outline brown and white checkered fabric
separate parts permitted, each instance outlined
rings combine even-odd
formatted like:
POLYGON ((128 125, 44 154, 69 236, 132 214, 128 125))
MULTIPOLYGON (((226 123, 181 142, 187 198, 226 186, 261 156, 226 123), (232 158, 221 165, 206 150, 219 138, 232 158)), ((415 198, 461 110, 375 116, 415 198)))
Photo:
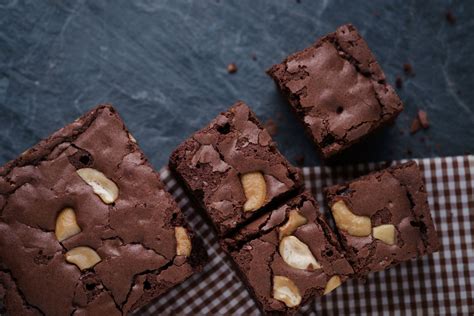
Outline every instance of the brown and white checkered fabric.
MULTIPOLYGON (((460 156, 444 158, 422 159, 417 160, 424 175, 431 210, 442 244, 441 251, 414 261, 406 262, 388 270, 370 274, 366 282, 350 280, 326 297, 316 299, 301 308, 301 315, 365 315, 474 315, 474 156, 460 156)), ((184 314, 203 315, 222 314, 259 315, 257 307, 219 246, 212 230, 191 206, 183 191, 166 168, 161 171, 163 180, 182 208, 191 225, 203 238, 212 259, 202 273, 193 276, 139 312, 140 315, 179 315, 184 314)), ((322 187, 346 181, 388 164, 365 164, 332 168, 324 167, 303 168, 306 188, 310 189, 322 206, 322 187)))

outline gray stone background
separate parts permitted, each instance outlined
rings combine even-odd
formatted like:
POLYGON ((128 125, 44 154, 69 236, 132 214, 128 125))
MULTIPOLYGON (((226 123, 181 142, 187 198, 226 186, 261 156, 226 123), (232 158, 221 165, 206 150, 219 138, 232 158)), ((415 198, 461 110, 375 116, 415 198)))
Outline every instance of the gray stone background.
POLYGON ((474 34, 474 1, 318 1, 302 0, 176 1, 101 1, 30 1, 0 0, 0 164, 4 163, 97 104, 104 102, 113 103, 154 165, 159 168, 165 164, 174 147, 238 99, 246 101, 263 121, 272 118, 278 125, 277 141, 282 152, 294 163, 297 156, 305 155, 305 166, 322 164, 315 150, 264 70, 290 53, 306 47, 320 36, 347 22, 353 23, 365 37, 392 84, 398 74, 405 82, 399 93, 406 107, 395 124, 338 157, 333 163, 340 163, 454 155, 474 152, 474 34), (427 110, 432 127, 413 135, 407 131, 418 109, 427 110), (411 63, 416 76, 404 76, 403 63, 411 63), (231 61, 237 64, 238 72, 230 75, 225 68, 231 61), (454 24, 449 23, 445 16, 449 9, 456 19, 454 24))

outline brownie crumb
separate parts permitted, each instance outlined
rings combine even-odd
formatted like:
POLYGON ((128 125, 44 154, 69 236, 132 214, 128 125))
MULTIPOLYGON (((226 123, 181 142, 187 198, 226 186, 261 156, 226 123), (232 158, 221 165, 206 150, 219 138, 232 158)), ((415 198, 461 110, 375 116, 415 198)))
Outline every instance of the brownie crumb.
POLYGON ((446 20, 450 25, 454 25, 456 22, 456 18, 452 12, 451 10, 447 10, 445 14, 445 18, 446 20))
POLYGON ((227 65, 227 69, 228 73, 232 74, 237 72, 238 70, 237 65, 235 63, 231 63, 227 65))
POLYGON ((408 76, 413 76, 414 74, 412 65, 409 63, 405 63, 403 66, 404 73, 408 76))
POLYGON ((264 127, 272 137, 276 135, 278 131, 278 127, 277 123, 273 120, 272 119, 268 119, 264 124, 264 127))
POLYGON ((426 112, 422 110, 419 110, 418 113, 418 119, 420 122, 421 126, 425 129, 427 129, 429 126, 429 122, 428 117, 426 112))
POLYGON ((410 131, 411 134, 415 134, 417 132, 421 129, 421 125, 419 120, 418 117, 415 117, 412 122, 411 124, 410 131))
POLYGON ((257 60, 257 56, 256 53, 252 53, 251 56, 252 60, 256 61, 257 60))
POLYGON ((419 110, 416 117, 413 120, 411 125, 410 132, 412 134, 414 134, 422 128, 425 129, 429 128, 429 122, 428 117, 426 111, 420 110, 419 110))
POLYGON ((403 86, 403 81, 401 77, 399 76, 397 76, 395 81, 396 87, 397 89, 401 89, 403 86))
POLYGON ((407 156, 412 156, 412 150, 409 148, 407 148, 406 151, 407 156))
POLYGON ((305 160, 305 156, 302 154, 298 154, 300 155, 295 156, 294 161, 295 159, 296 164, 298 167, 302 167, 304 164, 305 160))

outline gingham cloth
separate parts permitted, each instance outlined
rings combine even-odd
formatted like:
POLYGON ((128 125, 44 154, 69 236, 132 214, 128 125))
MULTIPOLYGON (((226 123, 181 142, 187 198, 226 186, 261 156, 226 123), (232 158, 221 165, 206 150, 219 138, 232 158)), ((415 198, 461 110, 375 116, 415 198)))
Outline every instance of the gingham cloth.
MULTIPOLYGON (((354 280, 349 280, 329 295, 322 298, 314 299, 300 309, 300 313, 306 315, 331 315, 335 314, 350 315, 474 315, 474 156, 460 156, 444 158, 415 159, 423 172, 431 211, 443 246, 439 252, 421 259, 403 263, 386 271, 370 274, 366 282, 354 280)), ((179 315, 184 314, 203 315, 221 314, 259 315, 257 307, 237 275, 229 263, 229 259, 219 247, 214 233, 201 217, 191 206, 183 191, 172 177, 168 169, 164 168, 161 172, 162 179, 183 210, 191 225, 204 240, 212 259, 202 273, 195 275, 137 313, 141 315, 179 315)), ((303 167, 306 188, 313 193, 323 208, 322 187, 343 182, 387 165, 372 163, 332 168, 326 167, 303 167)))

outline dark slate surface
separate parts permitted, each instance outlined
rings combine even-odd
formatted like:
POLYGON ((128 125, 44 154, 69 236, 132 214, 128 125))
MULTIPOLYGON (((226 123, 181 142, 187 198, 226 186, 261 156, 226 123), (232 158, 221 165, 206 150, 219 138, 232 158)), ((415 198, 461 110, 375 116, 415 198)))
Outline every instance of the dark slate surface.
POLYGON ((347 22, 354 23, 365 37, 392 84, 397 75, 403 75, 403 63, 411 63, 416 73, 414 77, 403 76, 404 86, 399 92, 407 107, 394 125, 343 155, 338 161, 370 161, 407 158, 410 149, 414 158, 452 155, 474 152, 474 71, 473 60, 474 42, 474 1, 346 1, 292 1, 288 0, 208 1, 66 1, 32 1, 0 0, 0 164, 14 158, 23 151, 98 103, 111 102, 117 107, 128 126, 156 167, 164 165, 172 149, 189 135, 238 99, 248 102, 263 121, 273 117, 279 127, 276 139, 282 152, 295 162, 295 157, 304 153, 307 165, 321 164, 316 152, 264 70, 294 51, 304 48, 320 36, 347 22), (411 137, 407 131, 418 108, 427 110, 433 127, 411 137), (457 19, 454 25, 449 24, 444 15, 449 8, 457 19), (231 62, 237 63, 238 73, 227 74, 226 65, 231 62))

